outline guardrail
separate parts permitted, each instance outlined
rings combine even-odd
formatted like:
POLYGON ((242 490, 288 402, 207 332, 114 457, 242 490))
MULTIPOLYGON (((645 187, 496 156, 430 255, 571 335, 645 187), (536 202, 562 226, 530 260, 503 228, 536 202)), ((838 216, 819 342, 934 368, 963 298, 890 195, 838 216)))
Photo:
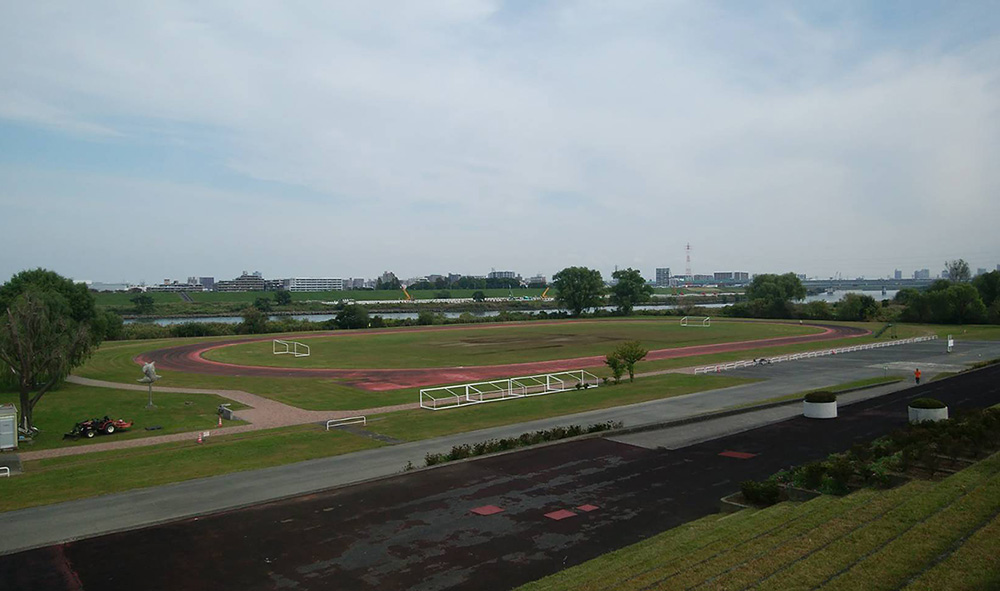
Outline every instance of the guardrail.
POLYGON ((10 477, 10 468, 8 467, 0 467, 0 475, 7 477, 10 477))
MULTIPOLYGON (((792 354, 786 354, 766 359, 765 364, 771 364, 853 352, 928 341, 939 339, 935 334, 930 336, 916 337, 905 339, 844 347, 832 349, 825 349, 792 354)), ((752 359, 695 368, 694 374, 711 373, 717 373, 729 370, 755 366, 760 364, 752 359)))
POLYGON ((572 389, 598 387, 600 380, 595 374, 582 370, 569 371, 508 378, 497 380, 421 389, 419 396, 420 407, 429 410, 441 410, 471 405, 568 391, 572 389))
POLYGON ((357 416, 355 417, 349 417, 337 419, 331 419, 326 422, 326 430, 328 431, 332 428, 356 424, 360 424, 366 426, 366 416, 357 416))

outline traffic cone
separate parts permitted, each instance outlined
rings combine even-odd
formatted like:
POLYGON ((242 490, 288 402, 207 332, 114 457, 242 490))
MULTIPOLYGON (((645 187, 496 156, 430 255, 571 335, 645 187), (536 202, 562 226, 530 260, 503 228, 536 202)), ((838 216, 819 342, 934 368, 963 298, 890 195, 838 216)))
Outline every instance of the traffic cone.
POLYGON ((221 415, 219 415, 218 418, 218 427, 222 427, 223 425, 223 420, 221 415))
POLYGON ((203 443, 202 432, 199 432, 198 438, 197 441, 198 444, 202 444, 203 443))

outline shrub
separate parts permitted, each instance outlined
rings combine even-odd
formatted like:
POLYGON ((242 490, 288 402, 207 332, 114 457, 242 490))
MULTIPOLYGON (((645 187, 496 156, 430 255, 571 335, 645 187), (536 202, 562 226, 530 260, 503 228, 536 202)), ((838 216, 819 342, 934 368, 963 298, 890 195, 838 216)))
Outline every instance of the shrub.
POLYGON ((909 403, 910 407, 918 409, 937 409, 946 408, 946 404, 938 400, 924 397, 915 399, 909 403))
POLYGON ((810 392, 805 395, 804 400, 811 403, 827 403, 836 402, 836 396, 834 393, 826 391, 820 391, 816 392, 810 392))
POLYGON ((749 503, 756 505, 768 506, 777 503, 780 497, 780 489, 776 481, 770 480, 760 482, 749 480, 741 483, 741 491, 745 500, 749 503))
POLYGON ((801 468, 799 476, 795 481, 796 485, 809 489, 817 489, 822 485, 826 470, 825 465, 821 462, 810 462, 801 468))

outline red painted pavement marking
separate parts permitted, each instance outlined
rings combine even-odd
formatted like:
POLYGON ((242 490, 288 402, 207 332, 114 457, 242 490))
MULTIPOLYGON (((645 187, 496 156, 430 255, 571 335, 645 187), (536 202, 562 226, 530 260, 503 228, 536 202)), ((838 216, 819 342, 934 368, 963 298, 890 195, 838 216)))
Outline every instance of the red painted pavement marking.
POLYGON ((576 509, 577 509, 584 512, 590 512, 599 509, 599 507, 595 505, 588 504, 587 504, 576 507, 576 509))
POLYGON ((557 521, 576 516, 576 513, 563 509, 545 514, 545 517, 557 521))
POLYGON ((472 509, 471 512, 480 515, 486 516, 496 514, 504 511, 504 509, 494 505, 487 505, 472 509))
POLYGON ((719 456, 735 458, 740 459, 749 459, 755 457, 757 454, 733 451, 728 451, 728 450, 718 454, 719 456))

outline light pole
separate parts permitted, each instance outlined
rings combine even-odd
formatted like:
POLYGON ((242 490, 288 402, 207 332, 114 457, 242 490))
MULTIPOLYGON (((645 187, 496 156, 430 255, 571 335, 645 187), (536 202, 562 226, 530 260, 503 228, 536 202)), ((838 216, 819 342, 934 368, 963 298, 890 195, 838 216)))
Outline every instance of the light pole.
POLYGON ((155 366, 154 362, 149 362, 143 365, 142 370, 145 376, 137 381, 148 384, 148 390, 149 394, 148 403, 146 407, 147 411, 155 408, 152 398, 152 384, 161 377, 155 373, 155 366))

